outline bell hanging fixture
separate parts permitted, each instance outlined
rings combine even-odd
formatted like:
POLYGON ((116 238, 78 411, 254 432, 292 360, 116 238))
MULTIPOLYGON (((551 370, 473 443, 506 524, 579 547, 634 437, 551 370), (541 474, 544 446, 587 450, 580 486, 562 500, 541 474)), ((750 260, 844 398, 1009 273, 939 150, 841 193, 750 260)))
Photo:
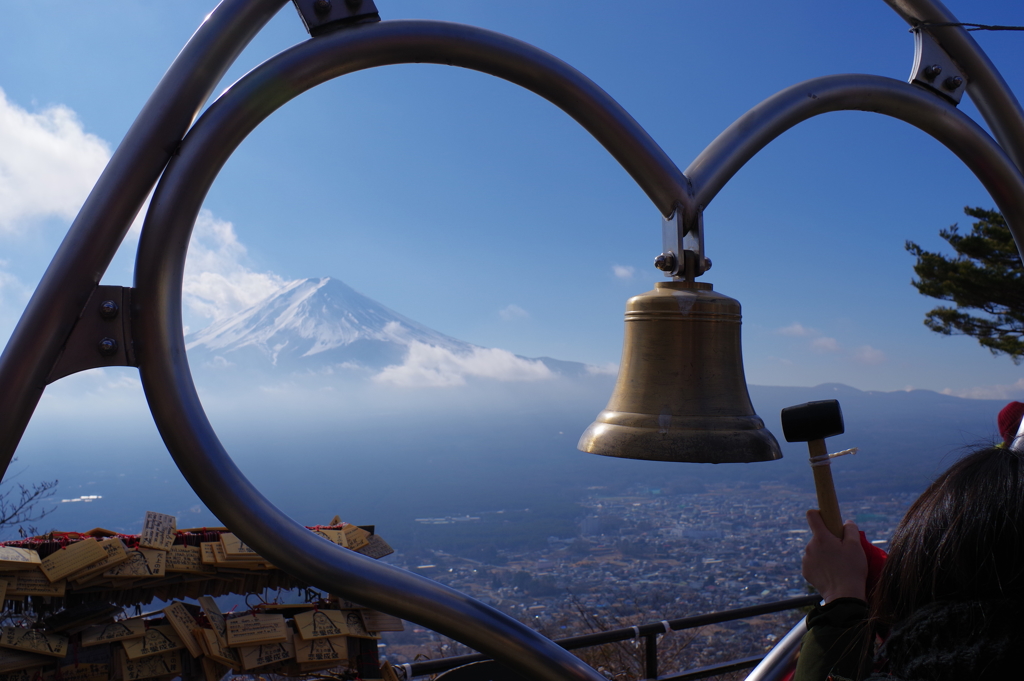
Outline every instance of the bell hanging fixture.
POLYGON ((755 413, 749 397, 742 364, 740 332, 741 312, 739 301, 714 291, 709 283, 675 280, 656 283, 655 289, 627 301, 622 360, 615 388, 606 408, 586 430, 578 443, 579 450, 601 455, 644 460, 704 463, 740 463, 774 460, 782 457, 778 442, 755 413))

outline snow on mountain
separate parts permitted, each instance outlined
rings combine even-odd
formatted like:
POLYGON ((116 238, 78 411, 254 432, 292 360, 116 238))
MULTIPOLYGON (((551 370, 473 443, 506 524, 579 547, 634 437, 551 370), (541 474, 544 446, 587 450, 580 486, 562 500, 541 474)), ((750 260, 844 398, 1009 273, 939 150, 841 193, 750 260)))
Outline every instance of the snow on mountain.
POLYGON ((548 379, 559 373, 573 375, 588 372, 583 364, 546 359, 525 359, 505 350, 475 346, 440 333, 414 321, 361 294, 340 281, 327 277, 293 281, 253 306, 185 337, 190 357, 214 365, 237 365, 254 369, 274 367, 330 372, 340 369, 372 371, 374 380, 402 385, 460 385, 470 376, 509 381, 532 381, 548 379))

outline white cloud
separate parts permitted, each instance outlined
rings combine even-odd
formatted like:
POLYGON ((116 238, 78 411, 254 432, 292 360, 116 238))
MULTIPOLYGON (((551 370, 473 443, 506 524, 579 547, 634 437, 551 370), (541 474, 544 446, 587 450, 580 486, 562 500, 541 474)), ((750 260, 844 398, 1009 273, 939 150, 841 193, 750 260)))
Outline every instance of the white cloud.
POLYGON ((75 113, 64 105, 55 105, 36 113, 32 113, 8 101, 0 88, 0 232, 13 232, 26 228, 29 221, 45 217, 74 218, 110 156, 109 146, 99 137, 85 132, 75 113))
POLYGON ((797 322, 795 322, 788 326, 777 329, 776 332, 782 335, 797 337, 805 337, 818 334, 815 330, 808 328, 797 322))
POLYGON ((632 279, 635 273, 635 268, 631 266, 613 265, 612 268, 615 277, 622 279, 632 279))
POLYGON ((545 380, 554 377, 553 372, 540 361, 521 358, 506 350, 474 347, 469 352, 457 353, 448 349, 413 341, 410 345, 403 364, 387 366, 380 373, 373 377, 374 381, 404 386, 417 386, 444 387, 465 385, 467 377, 476 377, 508 382, 516 382, 545 380))
POLYGON ((822 336, 811 341, 811 347, 818 352, 837 352, 840 350, 840 346, 838 342, 835 338, 822 336))
POLYGON ((859 347, 852 353, 855 360, 863 364, 870 365, 877 365, 885 362, 886 357, 884 352, 869 345, 864 345, 859 347))
POLYGON ((972 399, 1015 400, 1024 399, 1024 377, 1012 384, 1006 385, 979 386, 965 389, 954 389, 946 388, 941 391, 943 394, 972 399))
POLYGON ((619 365, 613 362, 610 362, 599 365, 586 364, 586 371, 592 375, 616 375, 619 369, 619 365))
POLYGON ((186 306, 193 312, 211 321, 215 321, 247 308, 278 290, 287 282, 272 272, 255 272, 244 265, 247 253, 246 248, 239 242, 231 222, 217 219, 208 210, 202 210, 197 220, 188 252, 183 285, 183 299, 186 306))
POLYGON ((499 314, 502 319, 506 321, 513 321, 513 320, 526 318, 529 316, 526 310, 515 304, 511 304, 499 311, 499 314))
POLYGON ((27 286, 14 275, 7 271, 9 264, 7 260, 0 260, 0 308, 21 309, 26 304, 32 293, 31 289, 27 286))

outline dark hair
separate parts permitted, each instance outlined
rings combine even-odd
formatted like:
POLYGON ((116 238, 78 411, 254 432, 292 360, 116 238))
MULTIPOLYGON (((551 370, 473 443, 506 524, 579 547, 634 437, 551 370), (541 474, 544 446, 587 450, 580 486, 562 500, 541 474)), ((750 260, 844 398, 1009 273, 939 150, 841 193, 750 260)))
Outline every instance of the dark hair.
POLYGON ((872 598, 872 622, 883 635, 896 624, 924 606, 937 601, 979 601, 1024 597, 1024 455, 1008 449, 988 447, 966 456, 951 466, 913 504, 895 531, 888 558, 872 598))

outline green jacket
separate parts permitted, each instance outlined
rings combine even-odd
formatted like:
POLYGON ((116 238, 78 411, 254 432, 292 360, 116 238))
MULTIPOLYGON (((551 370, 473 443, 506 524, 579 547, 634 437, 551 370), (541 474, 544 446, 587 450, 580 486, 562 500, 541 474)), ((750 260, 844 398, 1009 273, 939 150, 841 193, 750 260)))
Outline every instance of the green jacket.
POLYGON ((825 605, 816 606, 807 616, 808 631, 804 636, 793 681, 852 681, 866 677, 870 672, 872 658, 867 631, 868 607, 867 602, 854 598, 839 598, 825 605))

